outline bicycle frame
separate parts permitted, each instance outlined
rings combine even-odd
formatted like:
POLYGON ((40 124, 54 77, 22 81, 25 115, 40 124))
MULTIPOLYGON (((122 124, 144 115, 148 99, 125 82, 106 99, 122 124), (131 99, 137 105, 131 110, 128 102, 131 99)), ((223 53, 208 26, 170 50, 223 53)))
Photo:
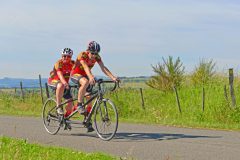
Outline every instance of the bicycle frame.
MULTIPOLYGON (((85 118, 84 123, 88 122, 90 121, 93 114, 95 110, 95 109, 99 103, 102 99, 103 98, 103 94, 104 94, 101 89, 101 83, 112 83, 112 81, 100 81, 100 83, 98 83, 98 90, 86 96, 92 96, 87 102, 83 104, 83 108, 84 107, 90 103, 96 98, 96 99, 93 104, 91 109, 87 116, 85 118)), ((72 122, 68 120, 75 115, 77 112, 78 114, 78 110, 76 110, 73 112, 68 116, 64 118, 64 120, 70 123, 72 122)), ((69 100, 61 104, 60 107, 70 102, 73 102, 77 100, 78 99, 73 99, 69 100)), ((116 82, 115 85, 113 89, 111 90, 115 90, 116 86, 116 82)), ((73 87, 75 87, 74 85, 73 87)))
MULTIPOLYGON (((85 120, 85 122, 88 122, 90 120, 94 110, 95 110, 96 107, 99 100, 99 98, 98 94, 96 94, 90 98, 87 102, 83 104, 83 108, 84 107, 90 103, 96 98, 97 98, 94 103, 90 111, 85 120)), ((77 113, 78 113, 78 110, 74 110, 76 111, 72 112, 69 116, 64 118, 66 120, 68 120, 72 117, 77 113)), ((66 101, 63 105, 69 102, 72 102, 70 101, 67 102, 66 101)), ((74 101, 78 99, 73 99, 75 100, 71 100, 74 101)))

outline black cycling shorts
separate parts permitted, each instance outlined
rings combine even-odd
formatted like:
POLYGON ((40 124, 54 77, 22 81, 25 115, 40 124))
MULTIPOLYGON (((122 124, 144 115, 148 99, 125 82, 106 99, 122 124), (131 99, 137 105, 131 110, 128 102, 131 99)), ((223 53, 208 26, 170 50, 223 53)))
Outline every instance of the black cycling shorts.
MULTIPOLYGON (((79 81, 80 79, 85 77, 85 78, 89 80, 90 79, 86 76, 76 75, 72 75, 74 76, 70 76, 72 77, 70 78, 73 83, 78 85, 79 86, 80 86, 79 81)), ((90 93, 91 91, 92 93, 92 90, 93 86, 91 85, 89 85, 86 90, 86 91, 90 93)))
MULTIPOLYGON (((56 94, 56 92, 57 84, 61 82, 59 81, 50 81, 49 83, 48 81, 48 86, 52 89, 55 94, 56 94)), ((65 89, 64 91, 63 98, 66 99, 71 99, 72 97, 71 93, 69 89, 65 89)))

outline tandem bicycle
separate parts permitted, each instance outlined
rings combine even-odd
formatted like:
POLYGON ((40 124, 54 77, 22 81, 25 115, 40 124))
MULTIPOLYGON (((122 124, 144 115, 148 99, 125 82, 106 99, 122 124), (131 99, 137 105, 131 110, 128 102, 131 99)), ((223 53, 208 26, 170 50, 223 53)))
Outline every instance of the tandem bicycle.
MULTIPOLYGON (((43 106, 42 113, 42 117, 44 126, 47 132, 52 135, 57 134, 61 127, 68 128, 69 124, 78 124, 86 128, 91 122, 93 117, 93 121, 94 127, 99 138, 106 141, 111 140, 115 135, 117 131, 118 127, 118 112, 116 107, 112 101, 108 98, 104 98, 104 94, 106 93, 106 89, 104 89, 104 85, 112 83, 110 91, 114 91, 119 86, 119 82, 116 82, 108 80, 98 79, 95 84, 97 89, 91 92, 86 96, 91 96, 91 98, 83 104, 83 107, 87 106, 90 102, 94 102, 91 109, 87 115, 85 115, 83 121, 76 120, 72 117, 76 114, 79 114, 79 116, 83 116, 78 113, 78 110, 73 111, 69 116, 65 117, 57 113, 57 104, 55 98, 48 98, 45 102, 43 106)), ((77 98, 73 98, 65 101, 58 106, 63 108, 67 103, 72 102, 72 103, 77 100, 77 98)), ((77 85, 69 85, 71 90, 75 89, 78 90, 79 86, 77 85)))

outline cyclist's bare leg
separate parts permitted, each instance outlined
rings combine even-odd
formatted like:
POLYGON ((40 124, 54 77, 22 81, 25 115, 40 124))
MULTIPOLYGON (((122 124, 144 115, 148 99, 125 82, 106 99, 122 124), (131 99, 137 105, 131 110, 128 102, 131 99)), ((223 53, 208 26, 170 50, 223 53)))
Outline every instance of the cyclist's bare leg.
MULTIPOLYGON (((73 102, 72 101, 68 103, 67 102, 66 110, 65 117, 69 116, 72 112, 73 110, 73 102)), ((69 99, 67 100, 71 100, 73 99, 69 99)))
POLYGON ((57 105, 60 105, 61 104, 61 100, 63 96, 64 90, 64 85, 62 83, 58 83, 57 85, 56 92, 56 97, 57 105))
MULTIPOLYGON (((90 102, 87 106, 86 108, 88 113, 89 113, 92 107, 92 102, 90 102)), ((86 96, 86 100, 88 101, 91 97, 92 96, 86 96)), ((87 94, 88 94, 88 93, 87 92, 87 94)))
MULTIPOLYGON (((91 132, 94 131, 94 127, 93 129, 91 120, 86 124, 87 130, 87 132, 91 132)), ((89 113, 92 107, 92 102, 90 102, 87 106, 86 108, 87 112, 87 114, 85 116, 89 113)), ((91 97, 92 96, 86 96, 86 100, 88 101, 91 97)), ((88 94, 87 92, 86 94, 88 94)))
MULTIPOLYGON (((57 105, 58 107, 61 103, 61 100, 63 96, 64 90, 64 86, 61 82, 57 84, 56 91, 56 99, 57 105)), ((63 114, 62 108, 61 110, 58 110, 59 115, 60 114, 63 114)))
MULTIPOLYGON (((72 102, 68 102, 66 107, 66 111, 72 111, 73 107, 73 103, 72 102)), ((71 100, 73 99, 69 99, 67 100, 71 100)))
POLYGON ((89 82, 87 78, 84 77, 79 80, 80 87, 78 93, 78 102, 81 103, 83 102, 83 98, 86 92, 86 90, 89 84, 89 82))

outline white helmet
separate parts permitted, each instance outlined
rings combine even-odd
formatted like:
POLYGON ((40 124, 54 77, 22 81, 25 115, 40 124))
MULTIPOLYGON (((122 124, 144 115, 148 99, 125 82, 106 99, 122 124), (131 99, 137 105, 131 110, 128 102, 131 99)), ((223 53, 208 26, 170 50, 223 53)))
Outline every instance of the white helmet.
POLYGON ((64 48, 62 52, 62 56, 67 55, 67 56, 71 56, 72 58, 73 52, 70 48, 64 48))

